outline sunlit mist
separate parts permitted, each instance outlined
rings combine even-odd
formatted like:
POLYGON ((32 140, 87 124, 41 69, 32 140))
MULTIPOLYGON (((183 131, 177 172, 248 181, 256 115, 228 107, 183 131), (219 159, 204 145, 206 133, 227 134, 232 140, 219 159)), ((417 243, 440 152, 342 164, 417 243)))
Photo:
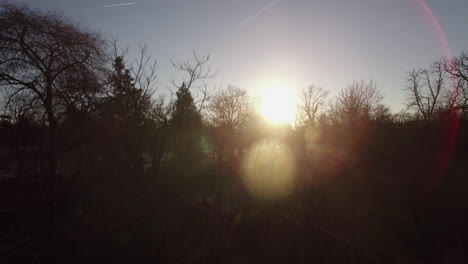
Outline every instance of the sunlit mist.
POLYGON ((289 148, 286 145, 274 140, 265 140, 258 143, 251 148, 243 160, 242 173, 244 183, 251 194, 259 198, 268 199, 272 199, 285 196, 292 190, 295 171, 295 163, 293 155, 289 148))
POLYGON ((296 111, 295 100, 295 95, 293 91, 284 86, 274 86, 264 90, 261 95, 260 102, 260 112, 262 116, 270 122, 275 123, 292 123, 294 120, 296 111))

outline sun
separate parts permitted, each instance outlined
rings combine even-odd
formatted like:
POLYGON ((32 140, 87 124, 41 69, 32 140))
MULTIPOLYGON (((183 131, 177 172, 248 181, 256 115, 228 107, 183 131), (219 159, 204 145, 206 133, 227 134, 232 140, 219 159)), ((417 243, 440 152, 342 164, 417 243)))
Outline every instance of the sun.
POLYGON ((273 86, 263 90, 260 96, 260 112, 262 116, 270 122, 276 124, 290 124, 294 121, 296 112, 295 100, 295 96, 292 90, 287 88, 286 86, 273 86))

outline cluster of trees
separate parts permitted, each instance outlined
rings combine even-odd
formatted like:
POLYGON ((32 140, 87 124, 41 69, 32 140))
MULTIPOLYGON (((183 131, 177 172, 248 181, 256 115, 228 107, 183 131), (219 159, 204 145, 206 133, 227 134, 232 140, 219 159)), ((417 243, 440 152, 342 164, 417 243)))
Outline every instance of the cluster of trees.
POLYGON ((299 108, 300 112, 300 124, 317 125, 322 124, 339 124, 367 120, 394 122, 417 120, 423 121, 428 123, 441 118, 445 114, 451 114, 454 118, 466 119, 468 103, 467 90, 467 64, 468 56, 465 52, 459 56, 450 60, 444 58, 426 67, 412 70, 408 72, 407 85, 404 89, 407 93, 407 109, 397 114, 392 114, 389 108, 382 104, 383 94, 378 90, 375 82, 356 81, 341 90, 335 98, 327 102, 328 91, 313 85, 301 91, 299 108))
POLYGON ((408 105, 416 109, 419 118, 427 122, 431 121, 439 116, 442 111, 466 119, 467 103, 468 100, 467 95, 467 63, 468 57, 466 53, 462 53, 460 56, 450 60, 442 59, 434 63, 428 67, 424 67, 419 69, 414 69, 408 73, 408 85, 407 89, 409 97, 408 100, 408 105))
MULTIPOLYGON (((428 186, 438 186, 435 180, 451 168, 459 175, 466 156, 460 152, 466 142, 460 139, 451 160, 442 160, 438 154, 448 143, 444 139, 455 121, 463 126, 467 120, 468 92, 468 54, 464 53, 453 59, 443 59, 427 67, 408 72, 408 110, 394 115, 382 102, 383 96, 373 81, 354 81, 330 99, 328 90, 312 85, 299 92, 296 126, 271 126, 262 119, 245 90, 232 86, 222 89, 209 89, 207 82, 214 74, 209 65, 209 57, 194 56, 192 60, 171 63, 187 77, 180 83, 174 83, 176 90, 169 98, 155 94, 157 62, 140 46, 139 58, 128 61, 128 48, 120 49, 115 41, 109 41, 57 13, 47 13, 2 1, 0 5, 0 83, 4 109, 2 129, 11 132, 2 142, 2 146, 10 147, 10 162, 18 165, 18 172, 28 166, 28 175, 33 175, 45 192, 48 223, 53 223, 59 238, 50 248, 58 249, 48 255, 73 254, 73 247, 82 247, 79 258, 96 260, 99 250, 104 261, 118 255, 122 262, 137 258, 151 259, 166 263, 187 262, 218 262, 227 257, 239 260, 258 260, 271 248, 281 249, 266 256, 263 260, 303 262, 313 260, 333 260, 393 258, 398 261, 420 257, 427 244, 418 244, 412 252, 405 251, 405 244, 395 244, 408 235, 401 230, 423 224, 433 228, 422 215, 439 210, 425 210, 417 215, 411 210, 428 186), (240 175, 244 155, 255 143, 266 138, 275 138, 285 143, 296 160, 297 186, 289 196, 280 201, 260 201, 247 194, 240 175), (310 253, 309 241, 320 250, 310 253), (396 189, 391 194, 381 191, 390 186, 396 189), (22 162, 26 154, 32 156, 27 165, 22 162), (379 214, 392 214, 384 221, 379 214), (288 241, 280 245, 274 244, 275 240, 288 241), (388 212, 395 204, 401 208, 388 212), (327 255, 323 252, 347 252, 327 255)), ((426 229, 422 228, 410 235, 418 238, 426 229)))

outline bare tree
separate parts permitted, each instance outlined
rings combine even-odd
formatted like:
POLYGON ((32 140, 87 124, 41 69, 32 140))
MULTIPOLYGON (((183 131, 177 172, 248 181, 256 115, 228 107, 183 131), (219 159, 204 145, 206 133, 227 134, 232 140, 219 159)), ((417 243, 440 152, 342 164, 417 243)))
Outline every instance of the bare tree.
POLYGON ((6 115, 9 115, 14 123, 18 122, 20 119, 27 118, 33 120, 41 120, 43 113, 41 106, 37 101, 32 98, 33 94, 29 93, 23 93, 12 95, 15 91, 5 90, 3 94, 3 99, 6 101, 1 104, 5 107, 4 111, 6 115))
POLYGON ((131 75, 133 79, 133 84, 135 88, 143 91, 143 94, 151 96, 156 92, 157 72, 158 68, 159 68, 157 60, 152 58, 152 57, 148 52, 148 46, 139 44, 138 47, 137 57, 130 61, 127 60, 131 47, 132 46, 128 45, 121 47, 118 42, 118 38, 112 38, 110 42, 112 47, 111 54, 113 60, 118 57, 123 58, 124 62, 130 69, 131 75))
POLYGON ((207 107, 207 118, 209 123, 215 127, 225 127, 237 131, 243 126, 248 119, 251 113, 251 107, 249 98, 246 91, 234 86, 228 86, 226 90, 221 90, 215 95, 211 99, 207 107))
POLYGON ((445 95, 446 103, 447 107, 452 110, 457 112, 462 119, 466 119, 468 114, 468 54, 463 52, 457 57, 452 60, 445 60, 445 70, 451 78, 451 82, 448 90, 445 95))
POLYGON ((374 120, 381 123, 389 123, 393 121, 393 117, 389 108, 386 106, 382 104, 378 104, 372 111, 371 116, 372 120, 374 120))
POLYGON ((238 149, 240 143, 239 134, 240 130, 246 126, 249 119, 252 117, 253 111, 250 99, 248 96, 246 91, 234 86, 228 86, 227 89, 218 90, 220 91, 211 98, 206 110, 206 118, 216 147, 216 151, 220 160, 226 158, 230 159, 234 156, 235 150, 238 149))
POLYGON ((458 116, 463 119, 466 119, 468 112, 468 82, 462 78, 457 77, 453 77, 450 81, 446 90, 443 95, 443 101, 442 106, 445 111, 451 114, 458 116))
POLYGON ((315 85, 311 85, 306 88, 301 90, 299 93, 299 102, 297 106, 299 112, 299 116, 300 122, 310 126, 314 126, 317 121, 318 116, 319 112, 323 106, 328 95, 329 91, 315 85))
POLYGON ((406 89, 408 93, 408 107, 416 109, 424 121, 428 122, 432 120, 434 114, 438 107, 441 106, 441 99, 444 88, 444 61, 439 61, 432 64, 428 69, 426 68, 415 69, 409 72, 407 81, 408 85, 406 89))
POLYGON ((84 30, 59 14, 53 13, 45 13, 3 1, 0 5, 0 86, 8 93, 7 105, 17 96, 28 99, 26 103, 35 107, 39 106, 49 130, 49 148, 47 175, 47 183, 49 194, 55 194, 57 167, 57 127, 62 112, 76 104, 90 98, 86 95, 87 85, 72 86, 70 79, 87 77, 86 81, 94 79, 103 64, 104 42, 99 35, 84 30))
POLYGON ((412 120, 414 120, 414 113, 409 112, 407 109, 403 109, 397 113, 393 114, 392 117, 393 122, 403 124, 408 122, 412 120))
POLYGON ((458 79, 457 82, 457 90, 456 88, 457 93, 456 97, 454 99, 458 101, 456 105, 459 110, 460 117, 465 120, 467 120, 468 118, 468 80, 464 79, 458 79))
POLYGON ((362 80, 360 81, 356 81, 349 85, 344 89, 340 91, 335 99, 330 106, 330 111, 331 119, 336 123, 354 123, 359 121, 370 120, 374 111, 377 109, 384 97, 378 89, 374 81, 366 82, 362 80))
MULTIPOLYGON (((205 104, 209 99, 210 95, 210 91, 208 86, 206 80, 214 77, 217 73, 217 71, 213 71, 209 65, 207 65, 211 57, 209 56, 199 57, 194 50, 193 52, 193 61, 188 60, 186 61, 181 61, 171 60, 171 64, 172 64, 174 68, 187 74, 189 76, 184 79, 181 86, 186 86, 189 90, 193 88, 197 89, 195 99, 196 97, 196 102, 195 102, 198 106, 199 115, 204 108, 205 104)), ((181 87, 174 82, 173 80, 173 87, 181 87)))
POLYGON ((152 95, 156 89, 155 84, 157 79, 157 75, 156 73, 158 69, 158 64, 156 59, 152 59, 152 57, 148 54, 148 50, 146 45, 139 45, 139 56, 135 59, 133 64, 131 64, 132 73, 135 83, 136 88, 143 90, 145 94, 149 94, 152 95))
POLYGON ((143 125, 154 118, 153 112, 158 106, 158 101, 154 100, 153 95, 156 91, 157 72, 158 66, 157 61, 150 56, 146 45, 139 45, 138 56, 133 60, 128 61, 128 54, 130 50, 130 46, 119 47, 117 39, 113 38, 111 42, 114 69, 108 73, 106 88, 106 96, 105 100, 107 104, 109 117, 123 131, 125 131, 123 124, 143 125))
POLYGON ((466 81, 468 81, 468 53, 464 52, 462 52, 458 57, 454 58, 453 64, 451 66, 450 73, 451 73, 462 79, 466 81))

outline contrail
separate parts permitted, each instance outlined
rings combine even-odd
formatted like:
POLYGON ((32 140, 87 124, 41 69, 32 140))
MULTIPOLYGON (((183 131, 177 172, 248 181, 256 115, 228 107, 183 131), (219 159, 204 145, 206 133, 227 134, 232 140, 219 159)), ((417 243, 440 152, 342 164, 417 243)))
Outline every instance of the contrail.
POLYGON ((114 4, 102 6, 91 8, 94 9, 100 9, 107 8, 118 7, 123 6, 134 5, 138 3, 136 2, 128 2, 126 3, 114 4))
POLYGON ((233 29, 231 32, 236 31, 243 28, 244 27, 248 24, 250 23, 269 9, 280 1, 281 0, 274 0, 267 5, 256 12, 251 16, 245 19, 235 27, 233 29))
POLYGON ((274 0, 262 8, 257 11, 252 15, 243 20, 238 24, 230 31, 221 36, 217 44, 213 50, 214 51, 215 50, 224 43, 226 39, 230 37, 234 32, 239 30, 243 28, 253 21, 269 9, 278 3, 281 0, 274 0))

